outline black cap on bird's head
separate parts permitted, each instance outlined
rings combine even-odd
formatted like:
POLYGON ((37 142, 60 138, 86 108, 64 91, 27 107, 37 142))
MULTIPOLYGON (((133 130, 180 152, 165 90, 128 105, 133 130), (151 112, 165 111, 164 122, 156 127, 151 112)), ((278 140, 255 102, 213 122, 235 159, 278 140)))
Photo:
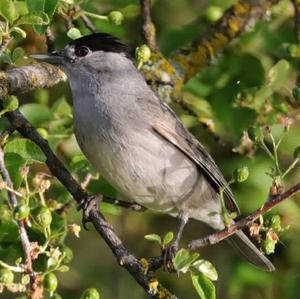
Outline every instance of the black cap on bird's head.
POLYGON ((119 53, 125 56, 130 59, 132 59, 130 48, 124 44, 118 39, 110 34, 104 33, 97 33, 81 37, 68 43, 65 48, 57 52, 54 52, 50 54, 37 54, 31 55, 31 57, 51 64, 60 65, 67 61, 73 63, 93 53, 98 51, 107 52, 119 53))
POLYGON ((126 55, 127 56, 131 57, 129 47, 122 43, 120 40, 113 36, 109 34, 105 33, 96 33, 90 35, 84 36, 73 41, 68 44, 70 45, 74 45, 75 49, 79 48, 83 46, 87 47, 92 51, 100 51, 109 52, 122 53, 126 55))

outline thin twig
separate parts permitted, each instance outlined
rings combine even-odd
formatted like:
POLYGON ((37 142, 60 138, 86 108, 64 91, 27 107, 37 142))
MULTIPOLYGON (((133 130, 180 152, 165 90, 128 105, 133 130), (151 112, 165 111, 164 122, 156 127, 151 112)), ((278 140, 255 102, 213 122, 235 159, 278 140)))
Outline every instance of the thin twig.
POLYGON ((12 39, 10 36, 9 38, 5 38, 5 40, 3 37, 2 44, 0 46, 0 58, 8 46, 10 42, 12 39))
POLYGON ((15 128, 12 126, 11 126, 6 129, 0 132, 0 144, 14 132, 15 128))
POLYGON ((201 239, 191 241, 188 245, 188 248, 192 251, 198 250, 202 247, 215 244, 227 238, 232 235, 236 232, 244 228, 252 223, 262 215, 270 210, 283 201, 291 197, 300 191, 300 183, 298 183, 285 192, 276 196, 270 200, 269 200, 260 208, 251 214, 244 218, 227 227, 223 230, 210 235, 205 237, 201 239))
MULTIPOLYGON (((93 33, 97 33, 97 29, 96 28, 93 24, 89 17, 87 16, 83 13, 81 13, 80 18, 81 20, 85 26, 87 28, 93 33)), ((81 7, 79 5, 75 5, 75 9, 78 13, 78 11, 82 11, 81 7)))
POLYGON ((142 27, 143 34, 144 38, 145 41, 152 51, 154 51, 158 50, 158 47, 156 41, 156 29, 152 21, 151 16, 151 9, 150 11, 151 4, 151 0, 141 0, 140 3, 141 7, 142 27))
POLYGON ((48 52, 49 53, 53 52, 55 50, 54 43, 55 38, 53 33, 51 29, 49 28, 51 27, 48 27, 45 33, 46 41, 48 52))
MULTIPOLYGON (((36 276, 34 272, 32 266, 31 249, 30 243, 26 229, 23 221, 17 221, 20 237, 21 243, 23 250, 25 260, 26 272, 30 274, 30 289, 31 293, 29 298, 34 298, 35 287, 36 283, 36 276)), ((10 177, 9 173, 5 165, 4 158, 4 154, 2 149, 0 146, 0 170, 2 178, 9 188, 13 189, 13 184, 10 177)), ((8 195, 8 199, 11 209, 14 209, 18 204, 18 202, 15 193, 7 190, 8 195)))

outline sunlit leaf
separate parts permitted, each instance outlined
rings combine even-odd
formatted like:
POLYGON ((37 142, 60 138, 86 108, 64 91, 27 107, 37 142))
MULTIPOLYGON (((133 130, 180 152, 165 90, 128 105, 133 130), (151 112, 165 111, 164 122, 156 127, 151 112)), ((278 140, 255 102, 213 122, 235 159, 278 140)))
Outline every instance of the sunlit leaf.
POLYGON ((184 249, 180 249, 173 260, 173 262, 175 270, 185 273, 187 272, 190 266, 199 256, 199 254, 198 253, 194 253, 190 254, 188 250, 184 249))
POLYGON ((8 170, 10 174, 11 178, 13 182, 14 188, 18 188, 19 187, 22 180, 22 178, 20 172, 20 168, 24 166, 26 163, 26 159, 25 159, 21 156, 15 153, 11 152, 7 152, 5 155, 5 163, 8 170))
POLYGON ((208 278, 203 274, 199 273, 195 273, 191 272, 191 277, 193 285, 198 294, 201 299, 215 299, 216 297, 215 287, 211 280, 208 278))
POLYGON ((156 234, 149 234, 144 236, 145 239, 150 241, 154 241, 160 244, 162 244, 162 241, 160 236, 156 234))
POLYGON ((67 36, 71 39, 75 40, 76 39, 82 37, 82 35, 79 29, 74 27, 72 28, 67 32, 67 36))
POLYGON ((167 245, 168 244, 173 240, 174 236, 173 232, 169 232, 164 236, 163 241, 163 245, 167 245))
POLYGON ((218 275, 216 270, 212 263, 209 262, 209 261, 201 259, 196 261, 192 264, 193 270, 195 270, 203 274, 209 278, 210 280, 214 281, 218 279, 218 275))
POLYGON ((5 153, 15 153, 22 157, 30 162, 45 162, 46 159, 43 153, 37 145, 28 139, 18 138, 7 143, 4 148, 5 153))
POLYGON ((16 16, 16 12, 14 4, 12 0, 1 0, 0 3, 0 15, 6 20, 10 23, 11 23, 15 20, 16 16))
POLYGON ((41 104, 33 103, 28 103, 30 104, 25 104, 20 107, 20 110, 24 115, 34 126, 38 127, 43 125, 43 124, 51 119, 51 114, 50 109, 46 106, 41 104))
POLYGON ((277 90, 285 86, 288 77, 290 66, 290 64, 285 60, 280 60, 277 64, 272 67, 269 72, 268 75, 269 84, 268 84, 273 90, 277 90))
POLYGON ((49 22, 49 18, 46 13, 45 13, 42 11, 35 11, 23 16, 17 21, 15 25, 18 26, 27 24, 30 25, 47 25, 49 22))

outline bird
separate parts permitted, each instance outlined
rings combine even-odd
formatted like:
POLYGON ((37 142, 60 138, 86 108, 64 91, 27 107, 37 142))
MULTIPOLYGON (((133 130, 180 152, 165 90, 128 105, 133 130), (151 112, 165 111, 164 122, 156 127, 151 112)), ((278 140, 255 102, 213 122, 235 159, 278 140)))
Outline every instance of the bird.
MULTIPOLYGON (((180 239, 185 226, 190 218, 205 223, 218 232, 226 227, 222 213, 220 190, 223 189, 225 208, 230 212, 240 212, 232 192, 214 160, 199 141, 190 133, 170 107, 160 99, 148 85, 140 72, 136 67, 129 47, 113 36, 107 33, 94 33, 71 41, 61 50, 47 54, 33 54, 32 58, 58 66, 63 69, 69 81, 73 100, 74 133, 81 150, 90 162, 113 187, 128 200, 153 210, 179 218, 180 225, 172 244, 174 251, 178 250, 180 239)), ((266 271, 275 271, 274 265, 252 242, 241 230, 229 237, 230 241, 250 263, 266 271)))

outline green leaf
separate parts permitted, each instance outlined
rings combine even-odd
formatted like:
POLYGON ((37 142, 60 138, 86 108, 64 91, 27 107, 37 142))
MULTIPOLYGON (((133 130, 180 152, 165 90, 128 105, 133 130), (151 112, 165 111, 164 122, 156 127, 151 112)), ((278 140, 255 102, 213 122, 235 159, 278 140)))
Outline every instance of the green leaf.
POLYGON ((18 47, 14 49, 12 55, 12 61, 15 62, 19 59, 24 56, 24 50, 20 47, 18 47))
POLYGON ((192 264, 192 268, 198 272, 203 274, 209 278, 210 280, 214 281, 218 279, 218 274, 213 264, 206 260, 201 259, 196 261, 192 264))
POLYGON ((82 35, 79 29, 74 27, 72 28, 67 32, 67 36, 71 39, 74 40, 78 38, 82 37, 82 35))
POLYGON ((29 12, 38 11, 44 11, 45 4, 45 0, 26 0, 26 2, 29 12))
POLYGON ((9 152, 5 154, 5 163, 11 177, 13 184, 16 189, 20 186, 22 179, 21 175, 20 170, 21 167, 25 166, 26 162, 26 159, 17 154, 12 152, 9 152))
POLYGON ((63 265, 59 267, 58 270, 59 271, 64 273, 69 271, 70 268, 68 266, 64 265, 63 265))
POLYGON ((194 287, 198 294, 201 299, 215 299, 216 297, 215 287, 211 280, 204 275, 200 273, 195 273, 191 272, 191 277, 194 287))
POLYGON ((149 235, 145 235, 144 237, 146 240, 158 242, 161 246, 162 242, 162 241, 160 236, 156 234, 147 234, 149 235))
POLYGON ((16 16, 16 12, 14 4, 12 1, 13 0, 1 0, 0 3, 0 14, 4 19, 10 23, 11 23, 15 20, 16 16))
POLYGON ((20 106, 20 110, 29 121, 36 127, 40 127, 51 119, 51 114, 50 110, 47 106, 40 104, 34 103, 31 103, 20 106))
POLYGON ((27 24, 30 25, 45 25, 49 24, 49 18, 47 14, 42 11, 35 11, 23 16, 17 21, 15 25, 18 26, 27 24))
POLYGON ((58 0, 48 0, 46 1, 45 2, 44 11, 48 16, 50 20, 51 20, 56 10, 58 4, 58 0))
POLYGON ((24 30, 19 27, 15 26, 11 28, 10 31, 11 33, 15 32, 16 33, 23 38, 26 38, 27 34, 24 30))
POLYGON ((268 74, 268 79, 269 83, 268 85, 274 90, 278 90, 285 86, 287 81, 290 67, 288 61, 284 60, 280 60, 276 65, 271 68, 268 74))
POLYGON ((27 5, 25 2, 26 1, 15 1, 14 3, 17 16, 20 17, 24 15, 28 14, 28 10, 27 5))
POLYGON ((11 57, 11 53, 10 49, 6 49, 4 53, 2 53, 2 55, 0 57, 0 61, 3 63, 11 64, 12 62, 11 57))
POLYGON ((164 246, 168 244, 173 240, 174 236, 173 232, 169 232, 164 236, 163 243, 164 246))
POLYGON ((89 162, 83 154, 80 154, 73 157, 70 163, 70 169, 74 172, 78 173, 80 171, 87 171, 89 168, 90 164, 89 162))
POLYGON ((199 257, 199 254, 197 253, 190 254, 188 250, 184 249, 180 249, 173 260, 173 262, 175 270, 185 273, 189 270, 190 265, 199 257))
POLYGON ((3 111, 1 111, 1 114, 5 112, 13 111, 17 109, 19 105, 18 98, 15 96, 8 96, 3 99, 3 111))
POLYGON ((46 161, 46 159, 43 153, 39 147, 36 144, 29 140, 21 138, 17 138, 7 143, 4 148, 4 152, 7 153, 15 153, 27 160, 27 161, 32 162, 38 162, 42 163, 46 161))
POLYGON ((54 103, 54 104, 51 109, 51 113, 53 114, 56 119, 60 119, 63 117, 71 117, 72 115, 72 109, 64 96, 54 103))
MULTIPOLYGON (((26 0, 29 12, 31 12, 42 11, 47 17, 47 21, 46 25, 48 25, 52 19, 52 18, 57 7, 58 1, 59 0, 46 0, 48 1, 42 0, 26 0)), ((34 25, 34 28, 37 33, 42 34, 46 31, 47 27, 47 26, 34 25)))

